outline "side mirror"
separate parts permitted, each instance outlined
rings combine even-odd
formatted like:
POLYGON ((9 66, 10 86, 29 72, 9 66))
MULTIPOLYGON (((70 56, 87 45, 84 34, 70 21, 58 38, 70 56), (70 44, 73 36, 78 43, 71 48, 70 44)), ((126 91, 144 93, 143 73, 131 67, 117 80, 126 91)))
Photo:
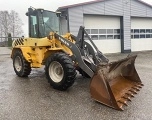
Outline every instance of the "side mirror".
POLYGON ((27 11, 25 14, 27 17, 29 15, 27 11))

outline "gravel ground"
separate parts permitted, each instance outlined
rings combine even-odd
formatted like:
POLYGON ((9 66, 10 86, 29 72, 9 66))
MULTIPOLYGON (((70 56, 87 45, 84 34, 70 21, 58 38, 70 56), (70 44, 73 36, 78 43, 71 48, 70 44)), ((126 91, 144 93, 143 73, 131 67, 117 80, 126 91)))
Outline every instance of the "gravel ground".
MULTIPOLYGON (((78 74, 76 80, 74 84, 71 88, 64 92, 58 91, 53 89, 47 82, 44 72, 44 68, 38 69, 33 69, 31 73, 28 78, 23 78, 17 77, 13 70, 12 63, 10 56, 11 51, 7 48, 0 48, 0 120, 152 120, 152 111, 151 113, 152 107, 152 79, 151 81, 152 75, 152 51, 137 53, 133 53, 138 55, 136 62, 136 68, 141 79, 144 85, 140 92, 132 100, 132 102, 128 102, 129 106, 125 107, 125 111, 118 111, 111 108, 105 106, 96 102, 90 98, 89 87, 90 79, 84 78, 78 74)), ((105 55, 111 60, 109 61, 117 60, 125 57, 128 54, 109 54, 105 55)))

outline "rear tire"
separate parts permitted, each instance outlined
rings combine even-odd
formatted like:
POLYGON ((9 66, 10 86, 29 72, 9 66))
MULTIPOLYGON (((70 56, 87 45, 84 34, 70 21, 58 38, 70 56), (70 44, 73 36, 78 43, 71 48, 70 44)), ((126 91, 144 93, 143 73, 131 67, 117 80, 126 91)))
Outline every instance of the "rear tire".
POLYGON ((71 86, 72 86, 75 80, 76 76, 76 72, 73 61, 71 59, 67 54, 59 52, 60 53, 55 53, 49 57, 48 58, 45 65, 45 71, 46 77, 51 86, 55 89, 62 90, 60 91, 66 90, 71 86))
POLYGON ((31 70, 31 67, 29 62, 25 60, 25 59, 21 51, 19 50, 18 50, 14 53, 13 60, 13 67, 16 74, 20 77, 26 77, 30 74, 31 70))

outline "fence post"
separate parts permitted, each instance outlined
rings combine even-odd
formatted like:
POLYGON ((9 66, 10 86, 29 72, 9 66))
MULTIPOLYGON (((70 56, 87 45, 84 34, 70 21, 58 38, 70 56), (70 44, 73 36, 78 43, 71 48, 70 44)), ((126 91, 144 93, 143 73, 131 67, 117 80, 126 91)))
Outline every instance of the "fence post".
POLYGON ((11 33, 8 33, 8 47, 11 47, 12 45, 12 40, 11 33))

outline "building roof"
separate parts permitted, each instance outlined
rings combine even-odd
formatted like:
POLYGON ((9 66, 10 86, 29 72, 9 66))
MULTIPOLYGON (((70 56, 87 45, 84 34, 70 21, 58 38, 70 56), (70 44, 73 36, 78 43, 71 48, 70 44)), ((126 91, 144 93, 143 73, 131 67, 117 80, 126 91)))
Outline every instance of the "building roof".
POLYGON ((58 10, 63 9, 74 7, 81 6, 81 5, 85 5, 95 3, 103 1, 106 1, 104 0, 92 0, 94 1, 90 1, 81 3, 75 4, 64 6, 59 7, 58 10))
MULTIPOLYGON (((107 1, 105 0, 92 0, 94 1, 90 1, 81 3, 75 4, 64 6, 59 7, 57 10, 65 9, 79 6, 90 4, 100 2, 107 1)), ((141 2, 141 3, 146 5, 152 7, 152 5, 149 4, 141 0, 136 0, 140 2, 141 2)))
POLYGON ((141 0, 136 0, 142 3, 151 7, 152 7, 152 5, 145 2, 141 0))

